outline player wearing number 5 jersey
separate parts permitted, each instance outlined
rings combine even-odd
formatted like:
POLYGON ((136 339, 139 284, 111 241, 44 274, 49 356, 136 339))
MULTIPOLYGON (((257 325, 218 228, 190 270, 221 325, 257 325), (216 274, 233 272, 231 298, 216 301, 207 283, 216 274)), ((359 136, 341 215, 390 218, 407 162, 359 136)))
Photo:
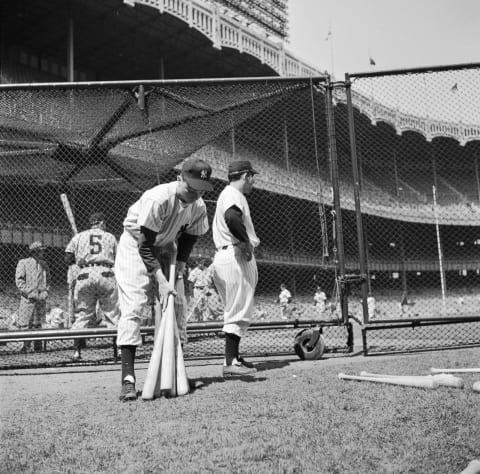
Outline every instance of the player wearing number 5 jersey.
MULTIPOLYGON (((75 235, 66 247, 65 260, 68 265, 76 264, 79 268, 74 291, 75 320, 71 329, 79 329, 96 326, 97 322, 97 303, 108 325, 116 326, 120 315, 115 277, 113 269, 117 248, 117 242, 115 236, 105 230, 105 220, 102 213, 93 213, 89 218, 90 229, 86 230, 75 235)), ((74 359, 80 359, 80 346, 76 341, 74 359)))

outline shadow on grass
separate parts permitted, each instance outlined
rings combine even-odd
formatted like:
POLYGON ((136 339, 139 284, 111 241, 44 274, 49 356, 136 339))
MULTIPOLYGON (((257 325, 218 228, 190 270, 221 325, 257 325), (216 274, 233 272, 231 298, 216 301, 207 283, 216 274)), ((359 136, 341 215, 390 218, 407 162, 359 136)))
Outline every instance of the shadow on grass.
POLYGON ((268 361, 255 363, 256 368, 258 372, 276 369, 285 367, 289 365, 290 365, 290 361, 285 360, 281 361, 277 360, 278 361, 268 361))
POLYGON ((190 393, 200 390, 212 384, 219 383, 229 383, 235 381, 240 381, 248 383, 252 383, 263 382, 268 379, 264 377, 248 376, 242 376, 230 377, 226 378, 219 376, 215 377, 202 377, 193 379, 189 379, 190 393))

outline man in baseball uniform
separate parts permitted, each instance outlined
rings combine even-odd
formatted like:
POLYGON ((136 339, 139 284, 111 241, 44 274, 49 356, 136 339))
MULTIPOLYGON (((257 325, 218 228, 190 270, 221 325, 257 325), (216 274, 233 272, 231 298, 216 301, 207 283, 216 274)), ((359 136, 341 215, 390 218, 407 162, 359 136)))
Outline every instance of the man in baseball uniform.
POLYGON ((322 315, 324 312, 326 308, 326 302, 327 298, 325 293, 321 287, 319 286, 318 285, 313 298, 314 302, 314 306, 317 308, 319 314, 322 315))
MULTIPOLYGON (((16 324, 19 329, 26 329, 41 328, 46 318, 46 301, 48 297, 50 282, 50 272, 49 267, 44 258, 44 247, 41 242, 35 241, 29 247, 30 257, 19 260, 17 265, 15 279, 17 288, 21 295, 16 324)), ((31 345, 30 341, 26 341, 20 351, 24 353, 29 349, 31 345)), ((42 341, 34 341, 34 350, 41 350, 42 345, 42 341)))
POLYGON ((223 369, 223 377, 251 375, 256 372, 255 367, 239 356, 239 346, 241 338, 246 332, 251 322, 254 311, 254 294, 258 278, 257 266, 253 251, 261 243, 255 233, 248 204, 245 195, 252 191, 254 183, 254 175, 259 173, 252 168, 250 161, 236 161, 229 164, 228 175, 229 183, 220 194, 217 201, 216 211, 212 227, 214 243, 217 249, 213 263, 213 278, 224 305, 225 359, 223 369))
POLYGON ((115 265, 115 271, 119 292, 121 315, 117 332, 117 345, 121 350, 122 372, 121 378, 122 384, 120 400, 127 401, 136 399, 134 362, 136 349, 142 342, 140 331, 140 323, 145 307, 148 303, 148 292, 152 275, 156 281, 161 301, 167 301, 169 293, 175 296, 175 310, 181 343, 186 342, 186 317, 183 278, 186 263, 198 236, 205 234, 209 229, 206 206, 202 198, 204 192, 214 190, 209 180, 212 172, 209 164, 201 160, 185 161, 177 181, 158 185, 148 190, 129 208, 124 224, 124 231, 120 239, 115 265), (169 263, 175 247, 177 248, 176 285, 171 285, 168 280, 169 263))
MULTIPOLYGON (((106 321, 115 326, 119 318, 118 298, 115 278, 113 267, 117 250, 117 242, 114 235, 106 231, 105 219, 102 213, 93 213, 89 220, 90 228, 75 235, 68 244, 65 251, 65 260, 68 265, 76 264, 79 268, 74 289, 74 302, 75 320, 71 328, 78 329, 97 326, 97 303, 103 314, 106 321)), ((76 339, 73 360, 81 360, 80 349, 81 345, 80 340, 76 339)))
POLYGON ((201 321, 207 319, 207 293, 208 293, 211 276, 209 270, 205 265, 205 260, 201 258, 198 262, 196 267, 191 270, 188 276, 188 280, 193 284, 193 303, 191 311, 186 320, 192 321, 194 320, 201 321))
POLYGON ((277 301, 280 305, 282 318, 287 319, 292 314, 292 310, 290 304, 292 300, 292 296, 290 291, 289 291, 283 282, 280 286, 280 291, 279 296, 277 301))

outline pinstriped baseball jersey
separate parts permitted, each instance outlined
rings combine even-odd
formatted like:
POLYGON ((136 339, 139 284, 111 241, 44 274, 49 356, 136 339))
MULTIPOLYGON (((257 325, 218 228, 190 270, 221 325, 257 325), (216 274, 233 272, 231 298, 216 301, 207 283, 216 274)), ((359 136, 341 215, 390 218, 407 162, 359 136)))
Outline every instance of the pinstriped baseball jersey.
POLYGON ((75 254, 76 264, 80 266, 91 264, 103 264, 114 265, 117 248, 117 242, 114 235, 99 228, 91 228, 75 235, 68 244, 65 251, 75 254))
POLYGON ((235 206, 241 210, 242 214, 242 221, 244 225, 251 244, 255 247, 259 246, 260 241, 255 232, 251 218, 249 206, 244 194, 231 185, 227 185, 222 191, 218 197, 216 211, 212 228, 214 244, 218 248, 231 244, 239 242, 231 233, 225 221, 225 213, 230 207, 235 206))
POLYGON ((178 181, 159 185, 145 192, 138 201, 133 204, 129 209, 123 226, 134 238, 138 240, 141 225, 158 233, 155 244, 159 246, 174 242, 179 232, 184 231, 192 235, 202 235, 208 231, 209 227, 205 202, 200 198, 188 206, 183 205, 176 195, 178 181))

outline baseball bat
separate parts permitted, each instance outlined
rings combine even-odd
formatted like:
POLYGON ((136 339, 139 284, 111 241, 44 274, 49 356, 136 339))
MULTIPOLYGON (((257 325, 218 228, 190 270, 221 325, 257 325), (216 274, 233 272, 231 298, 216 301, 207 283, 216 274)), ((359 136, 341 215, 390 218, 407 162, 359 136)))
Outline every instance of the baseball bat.
MULTIPOLYGON (((158 327, 158 330, 155 335, 154 345, 150 361, 148 367, 142 391, 142 400, 152 400, 155 396, 159 396, 159 376, 161 369, 161 357, 164 343, 165 325, 165 318, 161 318, 161 321, 158 327)), ((158 306, 157 311, 161 311, 159 304, 158 306)))
POLYGON ((439 368, 435 368, 431 367, 430 372, 434 374, 439 373, 480 373, 480 368, 457 368, 447 369, 449 368, 443 369, 439 368))
POLYGON ((185 395, 189 393, 189 384, 184 361, 183 350, 180 341, 178 327, 175 320, 175 327, 174 325, 175 335, 175 339, 177 340, 176 361, 176 377, 177 395, 181 396, 185 395))
POLYGON ((391 375, 372 373, 364 371, 360 373, 361 376, 374 377, 431 377, 437 382, 439 386, 446 386, 456 388, 463 388, 464 384, 463 380, 450 374, 445 374, 423 375, 414 376, 396 375, 391 375))
POLYGON ((338 376, 341 379, 363 381, 369 381, 373 382, 407 386, 423 388, 434 389, 438 387, 438 383, 433 378, 427 377, 404 376, 400 377, 396 376, 374 377, 347 375, 343 373, 339 373, 338 376))
MULTIPOLYGON (((74 298, 75 276, 75 272, 72 264, 68 269, 67 279, 68 281, 68 315, 67 328, 71 327, 74 316, 74 298)), ((73 234, 76 235, 78 231, 73 213, 70 204, 68 197, 64 192, 60 196, 66 215, 71 227, 73 234)))
POLYGON ((480 380, 475 382, 474 383, 472 387, 472 389, 476 392, 480 392, 480 380))
MULTIPOLYGON (((160 373, 160 391, 170 396, 176 396, 176 376, 175 378, 176 369, 175 364, 176 360, 175 337, 175 333, 174 328, 176 323, 174 303, 174 299, 173 295, 169 295, 167 307, 161 319, 165 319, 164 342, 162 350, 162 365, 160 373)), ((170 270, 170 275, 175 273, 170 270)))
POLYGON ((71 227, 74 234, 77 234, 78 232, 74 217, 69 201, 68 196, 64 193, 63 192, 60 196, 66 215, 71 227))
POLYGON ((464 470, 459 473, 461 474, 480 474, 480 460, 472 460, 464 470))

